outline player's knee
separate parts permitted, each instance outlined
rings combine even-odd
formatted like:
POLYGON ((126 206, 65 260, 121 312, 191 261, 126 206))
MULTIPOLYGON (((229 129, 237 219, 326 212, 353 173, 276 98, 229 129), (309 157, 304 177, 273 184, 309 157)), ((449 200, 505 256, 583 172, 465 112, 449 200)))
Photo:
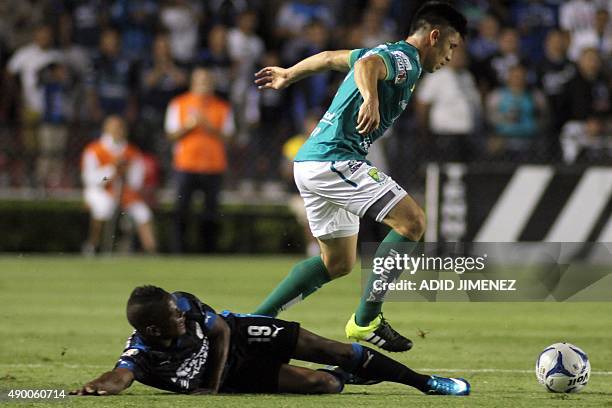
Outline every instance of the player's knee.
POLYGON ((418 209, 414 214, 406 218, 404 222, 394 228, 396 232, 405 237, 413 241, 419 241, 425 232, 426 224, 426 219, 425 214, 422 210, 418 209))
POLYGON ((350 273, 353 268, 355 263, 355 259, 348 257, 344 257, 342 258, 332 259, 328 259, 326 263, 324 259, 324 262, 329 274, 332 279, 338 278, 346 275, 350 273))
POLYGON ((420 240, 423 235, 424 235, 426 228, 426 216, 424 212, 425 211, 419 210, 417 214, 412 221, 413 229, 413 233, 415 236, 415 240, 420 240))
POLYGON ((326 394, 339 393, 342 387, 338 379, 333 375, 326 372, 321 371, 317 371, 308 376, 306 382, 306 386, 308 389, 309 393, 318 394, 326 394))

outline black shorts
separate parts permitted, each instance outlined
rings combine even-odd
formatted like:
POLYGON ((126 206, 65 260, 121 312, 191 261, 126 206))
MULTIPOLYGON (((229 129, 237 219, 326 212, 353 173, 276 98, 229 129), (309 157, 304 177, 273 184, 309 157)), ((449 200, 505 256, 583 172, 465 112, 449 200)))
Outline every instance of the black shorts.
POLYGON ((223 316, 231 330, 231 342, 228 360, 228 368, 220 391, 227 393, 275 393, 278 389, 278 380, 280 367, 289 362, 294 354, 298 339, 300 325, 296 322, 291 322, 268 317, 252 315, 229 314, 223 316))

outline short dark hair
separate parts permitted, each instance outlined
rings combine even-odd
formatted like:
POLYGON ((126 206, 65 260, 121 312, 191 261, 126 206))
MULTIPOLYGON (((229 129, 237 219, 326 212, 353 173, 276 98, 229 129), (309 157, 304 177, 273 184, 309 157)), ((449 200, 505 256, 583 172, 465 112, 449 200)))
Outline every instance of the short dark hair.
POLYGON ((160 316, 160 312, 166 308, 171 295, 162 288, 151 285, 145 285, 134 288, 128 300, 126 310, 128 322, 137 330, 142 331, 148 326, 153 324, 158 325, 158 319, 160 316))
POLYGON ((416 12, 412 20, 410 28, 410 35, 422 28, 427 26, 436 27, 446 26, 450 27, 460 34, 462 38, 465 38, 467 31, 467 21, 465 17, 448 2, 440 1, 429 1, 421 6, 416 12))

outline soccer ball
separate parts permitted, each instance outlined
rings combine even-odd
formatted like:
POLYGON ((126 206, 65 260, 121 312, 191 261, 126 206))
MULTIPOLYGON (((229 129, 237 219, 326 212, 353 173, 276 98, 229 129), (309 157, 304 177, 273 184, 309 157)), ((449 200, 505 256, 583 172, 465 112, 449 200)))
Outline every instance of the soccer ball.
POLYGON ((591 368, 587 354, 579 348, 569 343, 555 343, 545 348, 540 354, 537 359, 535 371, 538 381, 551 392, 564 393, 574 393, 578 392, 584 388, 588 382, 590 376, 591 368))

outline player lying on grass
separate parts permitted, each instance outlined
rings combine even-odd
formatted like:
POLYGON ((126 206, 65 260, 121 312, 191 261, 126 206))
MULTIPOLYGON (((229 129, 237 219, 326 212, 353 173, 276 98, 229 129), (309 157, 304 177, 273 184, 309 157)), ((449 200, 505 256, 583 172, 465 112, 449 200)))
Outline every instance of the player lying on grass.
MULTIPOLYGON (((282 89, 311 75, 331 70, 348 72, 328 109, 294 159, 294 177, 305 206, 310 228, 320 247, 322 254, 298 263, 257 309, 254 313, 275 317, 279 312, 300 301, 328 282, 350 273, 356 261, 359 218, 366 216, 392 227, 376 254, 376 258, 390 256, 392 244, 404 244, 413 249, 425 231, 425 214, 416 202, 394 180, 371 165, 366 158, 369 148, 395 121, 407 106, 422 71, 434 72, 450 61, 466 32, 466 18, 449 4, 437 1, 425 3, 413 17, 409 35, 404 41, 382 44, 371 49, 327 51, 308 57, 289 68, 265 67, 256 74, 256 83, 260 89, 282 89)), ((345 330, 348 338, 359 341, 366 341, 389 351, 406 351, 412 347, 412 342, 394 330, 381 315, 384 293, 375 289, 374 280, 393 281, 402 271, 390 269, 384 276, 372 274, 355 313, 348 320, 345 330)))
POLYGON ((341 392, 345 383, 364 384, 388 381, 409 385, 427 394, 444 395, 469 395, 470 384, 462 379, 446 378, 420 374, 372 349, 356 344, 345 344, 320 337, 300 327, 298 323, 260 316, 235 314, 227 311, 219 314, 192 294, 181 292, 169 293, 156 286, 142 286, 134 289, 127 303, 127 319, 135 329, 114 369, 99 376, 71 394, 82 395, 98 395, 117 394, 129 387, 134 380, 153 387, 178 393, 201 394, 218 393, 280 393, 319 394, 341 392), (292 359, 337 366, 328 370, 314 370, 287 364, 292 359))

